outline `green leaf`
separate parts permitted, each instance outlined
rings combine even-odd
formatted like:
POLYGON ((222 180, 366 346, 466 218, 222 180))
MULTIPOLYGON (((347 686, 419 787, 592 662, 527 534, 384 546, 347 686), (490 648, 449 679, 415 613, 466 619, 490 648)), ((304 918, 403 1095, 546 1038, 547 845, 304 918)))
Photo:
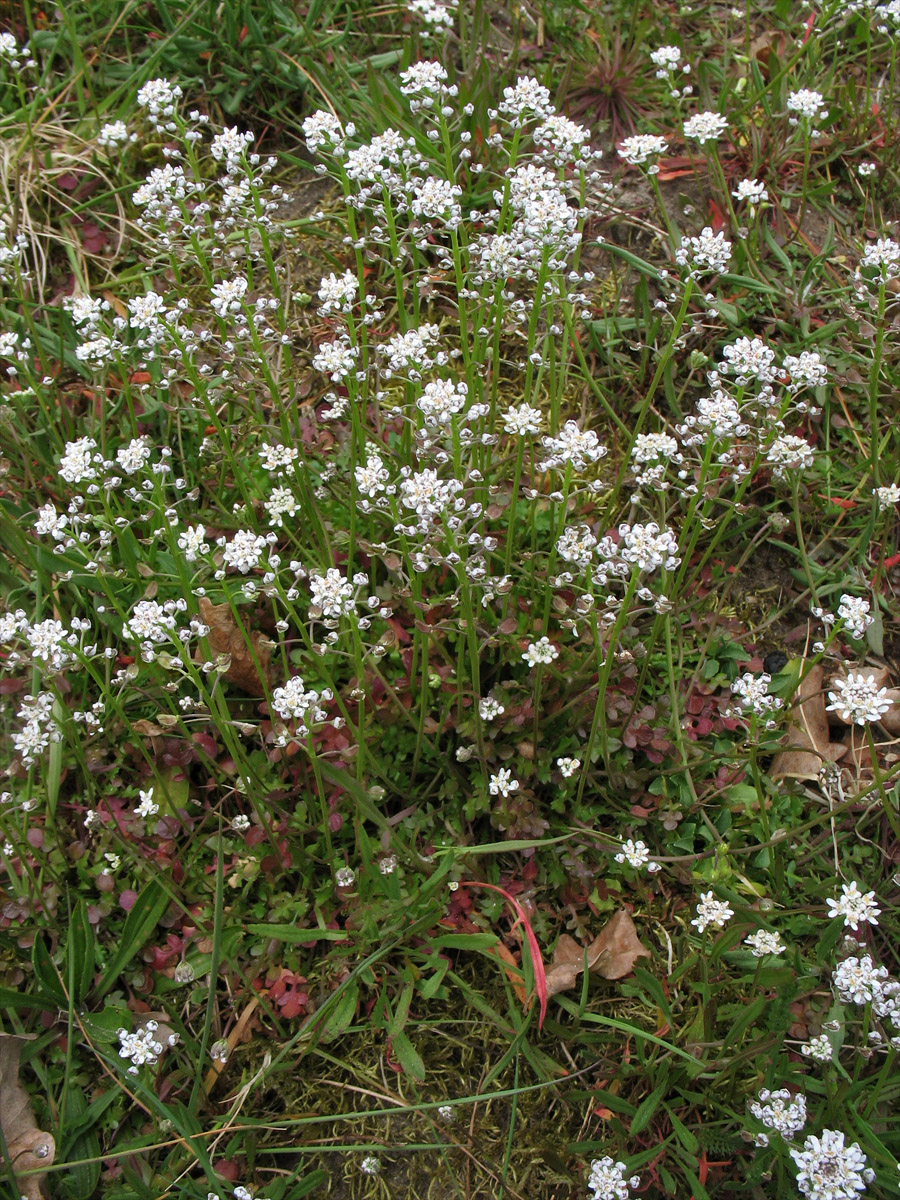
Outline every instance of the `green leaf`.
POLYGON ((321 1039, 327 1042, 341 1035, 352 1024, 356 1011, 358 1000, 358 984, 350 980, 322 1030, 321 1039))
POLYGON ((422 1059, 405 1033, 399 1032, 392 1037, 391 1041, 394 1054, 402 1067, 405 1073, 420 1082, 424 1081, 426 1074, 424 1064, 422 1059))
POLYGON ((58 970, 54 963, 46 946, 42 932, 38 933, 35 938, 32 953, 32 963, 35 977, 42 991, 60 1007, 67 1008, 68 1002, 58 970))
POLYGON ((630 1125, 629 1132, 633 1136, 643 1131, 650 1122, 658 1107, 660 1102, 668 1087, 668 1081, 664 1080, 639 1105, 630 1125))
POLYGON ((60 1007, 58 1003, 45 996, 27 994, 0 987, 0 1007, 18 1011, 33 1008, 54 1011, 60 1007))
MULTIPOLYGON (((77 1161, 60 1180, 61 1190, 69 1200, 90 1200, 97 1188, 101 1172, 101 1146, 92 1121, 90 1126, 66 1144, 65 1159, 94 1161, 77 1161)), ((66 1099, 66 1124, 84 1117, 89 1107, 82 1089, 75 1087, 69 1090, 66 1099)))
POLYGON ((83 898, 78 901, 72 915, 66 952, 66 964, 73 1001, 77 1004, 81 1003, 92 986, 95 963, 94 932, 89 920, 87 901, 83 898))
POLYGON ((693 1133, 691 1133, 683 1123, 676 1115, 669 1105, 665 1103, 664 1107, 669 1117, 672 1127, 677 1139, 688 1153, 695 1156, 699 1148, 699 1142, 693 1133))
POLYGON ((113 956, 106 964, 97 988, 97 996, 101 997, 111 990, 123 969, 146 944, 155 930, 169 903, 168 894, 159 882, 154 880, 141 893, 129 913, 120 936, 118 947, 113 956))

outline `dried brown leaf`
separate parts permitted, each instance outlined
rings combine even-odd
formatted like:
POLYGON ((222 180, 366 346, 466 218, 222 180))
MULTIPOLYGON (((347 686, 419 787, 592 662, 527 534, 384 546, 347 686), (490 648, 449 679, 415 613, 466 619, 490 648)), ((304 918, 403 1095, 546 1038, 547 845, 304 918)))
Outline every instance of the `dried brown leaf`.
POLYGON ((200 617, 209 628, 208 641, 214 655, 227 655, 230 661, 223 675, 226 680, 251 695, 261 695, 270 679, 272 643, 258 631, 250 631, 249 638, 236 622, 229 604, 213 605, 206 596, 199 599, 200 617))
POLYGON ((824 671, 818 663, 804 677, 799 688, 798 703, 794 709, 782 742, 787 748, 775 756, 770 771, 771 778, 794 778, 812 780, 817 779, 824 761, 839 761, 846 753, 846 747, 840 743, 832 742, 823 687, 824 671))
MULTIPOLYGON (((588 970, 610 980, 622 978, 630 973, 639 957, 650 955, 650 951, 640 942, 633 920, 628 912, 623 909, 617 911, 586 951, 588 970)), ((583 971, 585 963, 585 949, 567 934, 562 934, 559 939, 546 975, 547 995, 551 996, 575 986, 579 974, 583 971)))
POLYGON ((35 1120, 28 1095, 19 1078, 20 1057, 26 1041, 33 1040, 34 1035, 24 1036, 0 1033, 0 1127, 13 1168, 17 1176, 17 1185, 23 1200, 42 1200, 44 1194, 44 1175, 53 1162, 55 1155, 55 1142, 50 1134, 39 1129, 35 1120), (40 1173, 25 1176, 19 1173, 33 1170, 40 1173))

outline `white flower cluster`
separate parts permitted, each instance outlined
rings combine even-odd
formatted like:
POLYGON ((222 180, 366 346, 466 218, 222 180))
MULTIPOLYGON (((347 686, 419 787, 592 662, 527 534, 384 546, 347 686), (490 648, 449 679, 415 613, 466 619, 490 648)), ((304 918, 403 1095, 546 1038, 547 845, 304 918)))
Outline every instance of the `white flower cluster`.
POLYGON ((840 598, 839 606, 837 610, 837 617, 844 622, 844 627, 854 640, 859 640, 864 636, 866 631, 873 623, 874 619, 871 614, 869 601, 864 598, 857 598, 844 593, 840 598))
POLYGON ((623 139, 618 150, 619 156, 627 163, 631 165, 642 166, 650 162, 648 169, 648 174, 657 174, 659 170, 658 162, 652 161, 667 152, 668 144, 663 137, 655 135, 635 135, 623 139))
POLYGON ((687 120, 684 124, 684 135, 697 140, 701 144, 718 139, 728 126, 728 119, 718 114, 709 111, 696 114, 687 120))
POLYGON ((622 863, 626 862, 635 869, 639 870, 643 867, 647 868, 648 873, 655 874, 662 869, 660 864, 651 860, 650 851, 642 840, 635 841, 628 839, 622 843, 621 851, 616 853, 614 857, 616 862, 622 863))
POLYGON ((28 767, 33 765, 50 744, 59 742, 62 738, 62 732, 53 718, 52 712, 54 703, 53 694, 41 692, 36 695, 25 695, 17 714, 18 719, 23 722, 22 728, 11 735, 14 749, 21 758, 23 766, 28 767))
POLYGON ((843 884, 841 894, 836 898, 830 898, 827 902, 829 907, 828 918, 832 919, 841 916, 844 920, 844 927, 857 931, 860 923, 878 925, 877 918, 881 912, 877 905, 877 899, 873 890, 863 894, 855 880, 849 884, 843 884))
POLYGON ((306 736, 309 732, 307 721, 319 723, 327 719, 327 711, 321 706, 334 698, 330 688, 319 692, 311 689, 307 690, 301 676, 292 676, 283 687, 276 688, 273 693, 272 708, 282 720, 296 722, 296 732, 301 736, 306 736))
POLYGON ((828 697, 831 702, 827 707, 827 711, 837 711, 843 721, 863 725, 878 721, 890 709, 894 702, 887 694, 887 687, 878 688, 873 674, 865 676, 861 673, 849 672, 846 678, 833 680, 834 691, 829 691, 828 697))
MULTIPOLYGON (((872 1014, 881 1021, 889 1022, 896 1030, 900 1032, 900 981, 891 977, 884 966, 876 966, 869 954, 860 957, 852 956, 845 959, 836 966, 832 974, 832 980, 839 999, 846 1004, 852 1003, 859 1006, 870 1004, 872 1014)), ((891 1046, 895 1049, 900 1049, 900 1037, 896 1033, 891 1039, 891 1046)))
POLYGON ((709 925, 713 925, 718 928, 722 928, 735 914, 728 903, 715 899, 713 892, 711 890, 701 896, 697 909, 697 915, 691 922, 697 929, 699 933, 703 933, 709 925))
POLYGON ((807 1104, 805 1096, 801 1093, 793 1095, 786 1089, 774 1091, 764 1088, 758 1093, 758 1100, 751 1102, 749 1106, 750 1113, 767 1128, 778 1133, 788 1141, 803 1129, 807 1119, 807 1104))
POLYGON ((636 1175, 626 1179, 627 1165, 622 1162, 616 1162, 609 1156, 605 1156, 601 1159, 592 1161, 587 1185, 592 1191, 591 1200, 629 1200, 632 1191, 640 1187, 640 1177, 636 1175))
POLYGON ((789 124, 796 125, 800 119, 810 122, 817 121, 823 121, 827 118, 828 114, 823 95, 817 91, 808 89, 801 89, 790 94, 787 101, 787 108, 789 112, 796 113, 797 117, 790 117, 789 124))
POLYGON ((698 237, 682 237, 680 249, 675 253, 675 260, 678 265, 688 267, 690 275, 694 278, 699 278, 702 274, 720 273, 726 269, 731 257, 732 243, 726 240, 723 230, 714 235, 712 228, 708 226, 703 229, 698 237))
POLYGON ((131 1064, 127 1070, 130 1075, 138 1075, 140 1067, 144 1065, 154 1066, 164 1049, 162 1042, 158 1041, 155 1036, 159 1023, 150 1019, 145 1026, 133 1032, 126 1031, 123 1027, 117 1031, 120 1042, 119 1056, 124 1059, 131 1059, 131 1064))
POLYGON ((435 30, 446 29, 452 29, 455 19, 456 3, 440 2, 436 0, 410 0, 408 7, 409 12, 423 20, 425 24, 435 30))
POLYGON ((798 1169, 797 1186, 802 1195, 809 1200, 854 1200, 875 1178, 875 1172, 866 1166, 867 1159, 857 1142, 845 1146, 845 1134, 840 1131, 823 1129, 821 1137, 810 1136, 804 1141, 802 1149, 791 1149, 790 1153, 798 1169))
POLYGON ((748 671, 731 684, 731 693, 737 697, 742 714, 749 713, 765 719, 767 728, 773 728, 775 724, 771 714, 783 708, 783 702, 780 698, 769 694, 768 687, 772 677, 766 672, 756 677, 748 671))

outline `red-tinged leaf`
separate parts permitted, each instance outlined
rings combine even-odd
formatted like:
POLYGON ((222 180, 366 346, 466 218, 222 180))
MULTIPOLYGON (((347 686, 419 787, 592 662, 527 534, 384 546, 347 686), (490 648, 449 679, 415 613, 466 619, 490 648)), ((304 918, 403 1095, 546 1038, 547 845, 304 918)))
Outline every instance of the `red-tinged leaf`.
POLYGON ((512 927, 514 931, 520 924, 525 933, 530 953, 535 980, 535 989, 540 1005, 539 1028, 543 1025, 547 1010, 547 988, 545 968, 536 936, 526 913, 517 900, 508 892, 499 886, 484 882, 461 882, 459 887, 480 887, 495 891, 504 897, 518 918, 512 927))

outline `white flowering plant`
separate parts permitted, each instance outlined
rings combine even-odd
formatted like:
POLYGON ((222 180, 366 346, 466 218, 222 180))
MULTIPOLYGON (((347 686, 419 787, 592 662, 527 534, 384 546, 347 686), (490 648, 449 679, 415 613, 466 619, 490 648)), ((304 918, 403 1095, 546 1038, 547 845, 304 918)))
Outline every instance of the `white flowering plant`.
POLYGON ((897 935, 896 592, 900 445, 891 406, 897 387, 898 192, 888 153, 896 123, 891 4, 857 4, 852 22, 754 5, 720 14, 729 50, 719 61, 708 15, 613 2, 622 48, 596 12, 510 11, 438 0, 293 13, 172 2, 174 21, 194 21, 208 90, 176 55, 180 32, 140 39, 130 11, 119 16, 141 57, 131 99, 86 110, 100 71, 76 92, 56 75, 66 39, 37 24, 29 40, 0 32, 0 76, 14 171, 0 177, 0 513, 4 599, 0 612, 0 1016, 16 1034, 38 1034, 24 1080, 37 1116, 101 1197, 166 1185, 193 1197, 280 1200, 330 1187, 361 1197, 432 1189, 437 1158, 453 1193, 727 1196, 740 1189, 814 1197, 894 1194, 899 1150, 891 1069, 900 1041, 897 935), (589 121, 591 70, 567 77, 557 51, 576 26, 596 57, 610 128, 589 121), (735 54, 771 24, 793 51, 735 54))

